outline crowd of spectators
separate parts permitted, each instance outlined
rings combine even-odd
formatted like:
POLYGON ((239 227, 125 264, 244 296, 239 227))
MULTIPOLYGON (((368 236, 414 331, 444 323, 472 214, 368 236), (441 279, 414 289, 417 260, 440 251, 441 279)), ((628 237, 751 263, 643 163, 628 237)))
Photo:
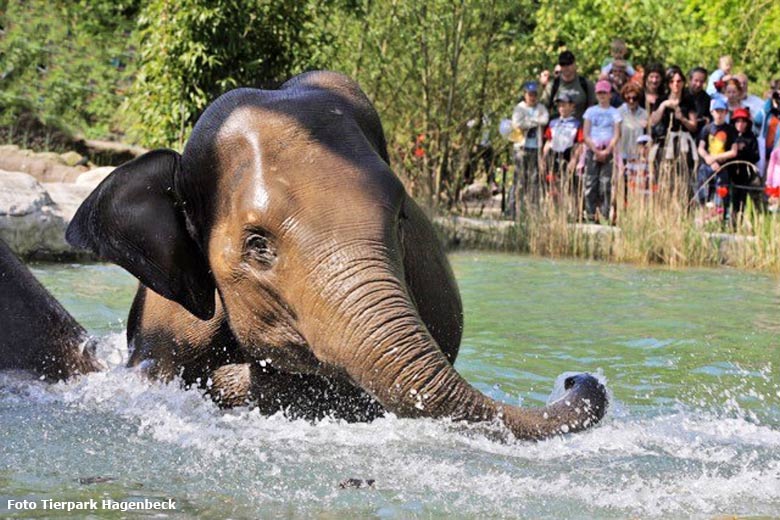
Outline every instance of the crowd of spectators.
POLYGON ((648 192, 658 188, 654 181, 666 162, 678 164, 670 181, 687 190, 690 201, 730 219, 743 210, 748 195, 757 209, 776 211, 780 200, 780 80, 776 80, 759 96, 750 92, 747 75, 733 72, 732 58, 724 55, 711 75, 702 65, 692 68, 687 74, 677 66, 665 66, 656 63, 641 67, 626 59, 627 49, 623 40, 612 41, 609 57, 603 62, 599 77, 593 80, 578 73, 575 55, 570 51, 562 51, 552 72, 545 70, 535 80, 524 82, 522 98, 513 111, 508 137, 513 142, 514 158, 513 189, 510 193, 509 213, 515 214, 521 200, 533 205, 550 193, 552 185, 565 179, 572 193, 581 194, 584 212, 577 217, 593 221, 608 220, 614 179, 621 174, 626 180, 626 186, 640 187, 648 192))

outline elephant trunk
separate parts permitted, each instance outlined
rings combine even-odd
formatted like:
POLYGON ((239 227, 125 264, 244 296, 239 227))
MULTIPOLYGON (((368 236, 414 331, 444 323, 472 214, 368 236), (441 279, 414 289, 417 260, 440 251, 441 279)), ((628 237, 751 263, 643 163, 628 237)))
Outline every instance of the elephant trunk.
POLYGON ((456 372, 424 325, 400 277, 388 272, 379 276, 369 277, 374 281, 357 285, 346 294, 340 296, 340 307, 345 313, 346 320, 327 320, 332 323, 347 324, 346 330, 331 330, 329 343, 341 342, 340 346, 329 351, 335 364, 345 368, 350 378, 358 385, 372 394, 387 410, 404 417, 448 418, 473 422, 501 420, 518 439, 541 439, 569 432, 580 431, 598 422, 606 412, 607 396, 604 387, 592 376, 584 374, 568 378, 565 383, 566 393, 560 400, 548 406, 536 408, 522 408, 501 403, 489 398, 471 386, 456 372))

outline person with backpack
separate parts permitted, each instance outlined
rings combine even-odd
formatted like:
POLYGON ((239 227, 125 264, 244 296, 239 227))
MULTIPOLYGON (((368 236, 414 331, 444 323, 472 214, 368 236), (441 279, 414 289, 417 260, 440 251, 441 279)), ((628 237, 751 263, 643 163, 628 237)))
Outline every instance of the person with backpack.
POLYGON ((560 53, 558 60, 560 68, 560 74, 552 82, 548 83, 540 100, 549 109, 551 118, 559 117, 555 101, 560 93, 568 95, 574 102, 575 106, 574 117, 581 121, 586 109, 596 104, 596 97, 593 83, 577 73, 576 60, 574 55, 571 51, 567 50, 560 53))

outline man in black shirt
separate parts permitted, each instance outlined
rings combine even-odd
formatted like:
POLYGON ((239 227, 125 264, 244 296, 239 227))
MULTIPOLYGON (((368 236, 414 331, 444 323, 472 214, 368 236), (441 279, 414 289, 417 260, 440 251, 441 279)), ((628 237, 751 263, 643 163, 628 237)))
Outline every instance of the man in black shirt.
POLYGON ((702 67, 694 67, 689 74, 689 82, 688 93, 693 100, 697 119, 697 126, 696 133, 700 132, 703 127, 710 122, 710 107, 711 97, 704 89, 707 80, 708 74, 706 69, 702 67))

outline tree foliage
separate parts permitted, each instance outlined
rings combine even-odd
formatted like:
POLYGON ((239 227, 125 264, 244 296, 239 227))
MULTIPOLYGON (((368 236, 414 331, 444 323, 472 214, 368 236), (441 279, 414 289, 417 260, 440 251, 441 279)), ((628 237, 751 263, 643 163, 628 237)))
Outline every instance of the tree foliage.
POLYGON ((124 108, 131 137, 151 146, 181 145, 199 114, 211 100, 230 89, 240 86, 274 86, 294 73, 321 64, 309 49, 324 42, 325 36, 311 22, 316 13, 314 5, 307 2, 278 2, 270 0, 153 0, 148 2, 138 19, 138 45, 140 50, 137 73, 124 108))
MULTIPOLYGON (((330 60, 331 66, 352 76, 359 81, 380 112, 391 147, 391 155, 404 170, 414 187, 429 193, 446 192, 451 201, 461 184, 463 168, 476 135, 481 133, 481 114, 503 114, 508 101, 515 97, 517 78, 522 74, 513 64, 520 51, 518 35, 529 29, 527 22, 532 11, 530 1, 477 0, 433 0, 422 3, 364 0, 330 18, 335 44, 330 60), (411 153, 417 135, 425 154, 419 157, 411 153), (476 125, 469 125, 469 120, 476 120, 476 125)), ((495 126, 498 121, 494 118, 490 125, 495 126)))
POLYGON ((736 71, 743 71, 754 80, 767 83, 780 60, 780 39, 777 32, 780 22, 780 3, 772 0, 760 0, 750 3, 733 0, 687 0, 683 2, 671 0, 626 0, 615 2, 604 0, 542 0, 536 12, 536 29, 533 36, 532 54, 546 57, 546 64, 551 66, 554 58, 563 47, 573 50, 577 56, 579 71, 593 75, 597 74, 600 62, 608 56, 609 42, 616 37, 627 41, 633 63, 640 64, 654 62, 679 65, 685 69, 701 64, 711 70, 716 67, 718 58, 726 54, 733 55, 736 71))
POLYGON ((138 2, 134 0, 93 1, 9 0, 0 13, 0 23, 3 29, 0 41, 0 106, 5 124, 11 122, 21 112, 31 112, 40 119, 85 132, 89 136, 104 136, 110 132, 119 100, 119 94, 128 76, 127 66, 133 56, 127 53, 127 39, 133 27, 138 2))
POLYGON ((299 71, 326 67, 353 76, 373 100, 383 120, 394 166, 416 191, 454 201, 462 184, 470 152, 484 130, 481 116, 487 113, 494 146, 507 147, 496 131, 500 119, 510 115, 524 81, 536 78, 542 68, 551 68, 563 47, 575 51, 580 72, 594 77, 615 36, 626 40, 635 65, 656 61, 688 68, 700 64, 712 70, 721 54, 732 54, 736 70, 748 73, 758 94, 780 62, 780 2, 765 0, 748 3, 731 0, 429 0, 421 3, 404 0, 296 0, 289 2, 267 0, 0 0, 0 104, 6 117, 19 105, 35 111, 44 119, 57 119, 89 135, 107 135, 112 129, 143 145, 180 147, 202 109, 221 93, 238 86, 273 87, 299 71))

